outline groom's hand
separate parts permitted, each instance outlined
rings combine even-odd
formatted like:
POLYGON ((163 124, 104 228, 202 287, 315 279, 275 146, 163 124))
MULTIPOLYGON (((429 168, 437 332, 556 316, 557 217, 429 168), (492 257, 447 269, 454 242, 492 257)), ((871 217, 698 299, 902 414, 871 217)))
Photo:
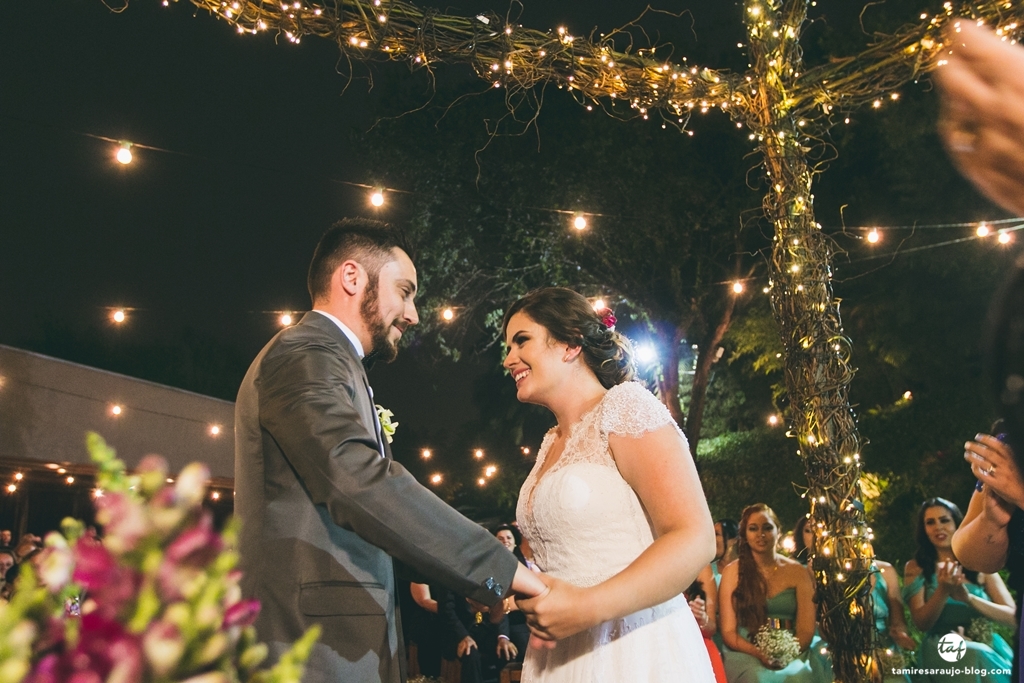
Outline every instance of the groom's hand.
MULTIPOLYGON (((531 633, 538 639, 552 643, 547 647, 553 647, 553 641, 570 636, 601 622, 600 618, 597 614, 587 589, 581 588, 547 575, 538 575, 548 588, 535 598, 517 600, 517 604, 526 617, 531 633)), ((531 645, 536 642, 531 637, 531 645)))

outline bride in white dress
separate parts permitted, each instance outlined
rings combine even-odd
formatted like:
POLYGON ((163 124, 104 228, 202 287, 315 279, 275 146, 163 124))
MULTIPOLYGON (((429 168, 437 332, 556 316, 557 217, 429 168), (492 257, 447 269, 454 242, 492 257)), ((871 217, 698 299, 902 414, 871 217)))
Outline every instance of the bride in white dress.
POLYGON ((524 664, 523 681, 552 683, 715 682, 703 637, 682 592, 714 557, 715 543, 712 519, 684 437, 663 405, 634 378, 629 342, 613 329, 614 317, 598 315, 584 297, 568 289, 550 288, 534 291, 511 306, 503 323, 508 354, 504 363, 516 383, 518 400, 548 407, 558 423, 545 437, 535 465, 521 490, 517 513, 520 528, 528 539, 548 590, 536 598, 517 601, 544 647, 530 647, 524 664))

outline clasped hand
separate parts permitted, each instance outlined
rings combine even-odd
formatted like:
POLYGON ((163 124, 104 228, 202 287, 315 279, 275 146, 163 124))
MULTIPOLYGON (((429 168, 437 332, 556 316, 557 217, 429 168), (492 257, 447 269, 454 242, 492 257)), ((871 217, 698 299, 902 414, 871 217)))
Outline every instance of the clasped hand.
POLYGON ((554 648, 556 640, 567 637, 584 630, 600 622, 595 612, 589 589, 577 587, 569 583, 544 574, 537 574, 546 586, 545 590, 535 597, 525 598, 517 598, 517 605, 525 616, 531 632, 530 647, 554 648))
POLYGON ((967 602, 968 598, 968 594, 964 586, 966 579, 963 573, 962 567, 958 562, 952 561, 939 562, 936 567, 936 576, 938 584, 955 600, 962 602, 967 602))

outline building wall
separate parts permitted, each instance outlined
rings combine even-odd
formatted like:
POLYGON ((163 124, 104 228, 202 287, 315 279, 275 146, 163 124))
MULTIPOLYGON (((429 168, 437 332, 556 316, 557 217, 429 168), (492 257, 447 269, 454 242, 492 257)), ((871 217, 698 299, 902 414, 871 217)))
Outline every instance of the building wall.
POLYGON ((84 443, 86 431, 95 431, 105 438, 131 469, 145 455, 155 453, 165 457, 173 474, 190 462, 203 461, 210 467, 212 477, 233 479, 233 403, 134 378, 0 345, 0 460, 31 461, 68 465, 89 463, 84 443), (120 415, 114 415, 113 406, 120 406, 120 415))

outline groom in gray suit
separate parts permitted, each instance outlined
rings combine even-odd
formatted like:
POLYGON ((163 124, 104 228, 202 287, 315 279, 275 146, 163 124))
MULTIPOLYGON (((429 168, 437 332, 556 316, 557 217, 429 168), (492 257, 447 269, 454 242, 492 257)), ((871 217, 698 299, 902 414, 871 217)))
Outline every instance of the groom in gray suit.
POLYGON ((312 624, 320 624, 323 633, 308 662, 304 683, 397 683, 406 679, 392 557, 427 579, 487 605, 499 604, 509 590, 536 593, 536 579, 521 571, 515 557, 483 528, 463 517, 422 486, 393 458, 381 430, 362 360, 367 353, 383 361, 393 361, 402 332, 419 321, 413 300, 417 290, 416 270, 399 234, 377 221, 347 219, 327 231, 316 248, 307 279, 314 308, 299 323, 278 333, 254 360, 240 388, 236 405, 235 510, 242 524, 239 541, 244 595, 259 599, 263 607, 255 628, 275 659, 312 624))

